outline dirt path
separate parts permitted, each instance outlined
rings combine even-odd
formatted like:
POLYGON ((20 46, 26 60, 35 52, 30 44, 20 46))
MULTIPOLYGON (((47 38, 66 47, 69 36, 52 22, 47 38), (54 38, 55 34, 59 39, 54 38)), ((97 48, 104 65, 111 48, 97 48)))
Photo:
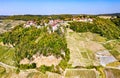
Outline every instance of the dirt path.
POLYGON ((8 65, 4 63, 0 62, 0 66, 1 66, 5 68, 17 69, 16 68, 16 67, 8 65))

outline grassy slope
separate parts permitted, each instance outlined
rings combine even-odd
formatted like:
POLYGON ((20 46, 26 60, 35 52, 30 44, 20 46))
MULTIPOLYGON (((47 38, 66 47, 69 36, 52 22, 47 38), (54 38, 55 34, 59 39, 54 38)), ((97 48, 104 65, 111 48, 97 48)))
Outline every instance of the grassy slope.
MULTIPOLYGON (((70 47, 70 52, 72 48, 72 51, 75 51, 73 52, 71 52, 71 57, 70 61, 73 61, 73 64, 75 60, 77 60, 77 63, 82 65, 90 65, 97 61, 94 57, 93 59, 94 53, 98 50, 100 50, 98 49, 94 50, 90 49, 91 48, 87 46, 83 46, 81 42, 80 42, 81 40, 84 44, 86 42, 87 45, 90 44, 92 45, 94 43, 98 43, 96 44, 100 47, 102 42, 103 43, 106 42, 106 39, 102 37, 101 37, 98 35, 90 33, 84 33, 80 34, 73 32, 71 30, 67 30, 70 32, 67 32, 66 36, 68 43, 69 41, 68 45, 69 49, 70 47), (78 60, 79 60, 81 61, 78 62, 78 60), (80 57, 79 55, 80 53, 80 57), (77 46, 79 47, 76 47, 77 46)), ((12 77, 13 78, 13 77, 26 78, 61 78, 61 75, 53 73, 51 73, 43 74, 38 71, 34 70, 23 70, 18 73, 20 74, 16 74, 16 70, 13 70, 9 68, 7 69, 3 68, 5 67, 0 67, 0 78, 8 78, 12 77), (6 72, 7 71, 9 72, 6 72)), ((82 77, 83 78, 83 77, 88 78, 96 78, 97 76, 96 72, 94 70, 86 69, 75 69, 75 70, 70 69, 66 71, 65 72, 64 77, 67 78, 80 77, 78 78, 82 77)), ((15 49, 11 48, 0 46, 0 49, 1 53, 0 51, 1 58, 0 56, 1 61, 7 64, 13 65, 14 64, 10 62, 13 61, 14 50, 15 49), (5 58, 5 56, 8 57, 10 58, 5 58), (2 59, 3 58, 5 59, 2 59)), ((114 77, 119 78, 119 70, 115 69, 111 69, 111 72, 116 76, 114 77), (117 73, 114 73, 115 72, 117 73)), ((104 68, 103 69, 99 69, 102 73, 101 77, 99 78, 105 78, 105 73, 103 72, 104 68)), ((100 49, 103 49, 105 48, 101 47, 100 49)), ((108 71, 107 71, 108 73, 110 72, 108 71)))
POLYGON ((85 69, 67 69, 65 74, 65 78, 97 78, 97 74, 95 70, 85 69))
MULTIPOLYGON (((102 43, 106 42, 106 39, 98 35, 94 34, 87 32, 89 33, 85 33, 79 34, 81 33, 76 33, 68 29, 68 31, 66 35, 67 42, 68 44, 68 48, 70 48, 70 55, 71 59, 70 59, 69 63, 72 63, 74 65, 86 66, 93 65, 95 62, 99 66, 98 61, 95 57, 94 53, 97 51, 105 49, 101 44, 102 43), (96 48, 92 49, 91 47, 93 47, 93 44, 98 46, 96 50, 96 48)), ((27 75, 23 78, 48 78, 48 75, 49 75, 49 78, 60 78, 60 75, 52 73, 53 74, 47 74, 43 74, 39 72, 29 71, 31 70, 25 71, 27 70, 22 71, 18 74, 15 73, 15 69, 14 71, 10 69, 9 68, 9 72, 5 72, 7 71, 2 67, 0 67, 0 78, 1 78, 1 75, 4 78, 17 77, 21 77, 25 75, 27 75)), ((0 46, 0 61, 7 64, 12 65, 14 65, 13 57, 14 55, 14 50, 13 48, 9 48, 4 46, 0 46)), ((65 74, 66 78, 70 78, 69 75, 70 75, 71 76, 78 77, 76 76, 84 76, 85 75, 85 77, 85 78, 89 77, 88 78, 92 77, 90 78, 96 78, 95 72, 90 70, 89 72, 88 69, 86 73, 86 70, 80 71, 82 70, 77 70, 77 72, 79 75, 74 75, 76 74, 72 73, 71 72, 74 72, 74 70, 70 70, 65 74), (70 74, 68 73, 70 72, 71 73, 70 74), (85 74, 87 73, 87 74, 86 76, 85 74)), ((116 75, 116 77, 120 78, 119 77, 119 70, 111 69, 112 73, 116 75), (116 74, 113 72, 117 72, 117 74, 116 74)), ((104 69, 100 70, 103 71, 103 70, 104 69)), ((104 75, 104 72, 103 73, 104 75)))
POLYGON ((110 52, 116 59, 120 61, 120 40, 113 40, 112 42, 112 40, 104 44, 105 47, 109 50, 110 50, 110 52))
POLYGON ((0 46, 0 62, 2 62, 9 65, 14 65, 15 61, 14 63, 14 48, 4 47, 6 46, 0 46))
MULTIPOLYGON (((89 66, 89 65, 94 65, 95 62, 97 64, 99 61, 97 59, 95 59, 95 52, 101 51, 105 49, 111 50, 109 48, 111 48, 111 47, 109 47, 109 46, 114 46, 114 48, 113 49, 118 51, 119 49, 118 47, 120 47, 118 44, 120 43, 114 43, 118 45, 114 45, 114 44, 109 45, 108 43, 111 43, 111 40, 110 41, 107 41, 107 39, 96 34, 93 34, 88 32, 85 32, 85 33, 77 33, 72 31, 73 30, 67 29, 66 39, 67 39, 68 48, 70 49, 70 60, 69 63, 71 63, 73 66, 89 66), (106 48, 107 45, 109 48, 106 48), (90 48, 93 47, 93 49, 90 48), (104 44, 105 42, 106 44, 104 44), (106 45, 105 47, 104 45, 106 45), (103 46, 101 47, 101 46, 103 46), (98 48, 96 49, 96 48, 98 48), (103 44, 104 44, 104 45, 103 44), (108 45, 109 45, 109 46, 108 45), (95 47, 96 46, 96 47, 95 47)), ((101 67, 97 69, 99 71, 99 76, 100 78, 107 78, 105 77, 106 76, 105 74, 107 73, 104 72, 104 68, 101 67)), ((119 75, 114 73, 116 71, 118 74, 120 71, 119 69, 118 70, 113 68, 111 71, 111 73, 113 73, 115 75, 116 75, 115 78, 119 77, 119 75), (114 71, 114 72, 113 71, 114 71)), ((69 76, 66 76, 66 78, 68 77, 68 78, 71 78, 69 76)), ((71 75, 72 76, 72 74, 74 75, 73 73, 71 73, 69 75, 71 75)), ((70 71, 70 72, 73 72, 73 71, 70 71)), ((113 55, 114 57, 115 55, 113 55)), ((119 55, 117 55, 118 57, 119 55)), ((84 75, 86 75, 84 74, 84 75)), ((113 41, 114 41, 114 40, 113 41)), ((114 54, 114 53, 113 53, 114 54)), ((99 64, 98 64, 99 65, 99 64)), ((81 72, 81 71, 80 72, 81 72)), ((87 73, 87 72, 86 72, 87 73)), ((92 72, 91 72, 92 73, 92 72)), ((109 72, 108 72, 109 73, 109 72)), ((79 73, 80 74, 80 73, 79 73)), ((90 77, 90 76, 89 77, 90 77)))
POLYGON ((0 78, 61 78, 61 75, 59 74, 48 72, 45 74, 42 73, 34 69, 22 70, 21 69, 19 73, 16 73, 16 70, 15 70, 8 68, 7 69, 3 67, 0 67, 0 78))
POLYGON ((0 78, 3 76, 6 71, 5 68, 0 66, 0 78))
MULTIPOLYGON (((95 65, 99 65, 98 62, 99 62, 95 56, 95 52, 106 49, 100 44, 100 42, 104 42, 106 40, 98 35, 96 35, 96 39, 98 36, 99 40, 97 41, 95 41, 95 38, 90 37, 89 39, 90 34, 87 38, 87 34, 84 33, 82 34, 77 33, 72 31, 73 30, 67 29, 67 33, 66 36, 68 47, 70 50, 70 59, 69 63, 70 63, 74 66, 88 66, 95 65), (101 37, 101 41, 100 39, 101 37), (91 38, 93 39, 90 39, 91 38)), ((92 34, 91 35, 92 37, 92 34)))

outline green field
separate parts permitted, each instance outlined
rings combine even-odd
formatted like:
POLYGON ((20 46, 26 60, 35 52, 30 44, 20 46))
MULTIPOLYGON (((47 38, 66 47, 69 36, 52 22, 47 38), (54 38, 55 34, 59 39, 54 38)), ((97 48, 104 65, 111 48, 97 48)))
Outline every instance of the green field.
POLYGON ((83 69, 67 69, 65 74, 65 78, 97 78, 97 72, 96 74, 95 70, 83 69))
MULTIPOLYGON (((66 38, 68 47, 70 50, 70 58, 69 63, 72 64, 73 67, 78 66, 82 66, 84 67, 94 65, 92 66, 97 65, 99 65, 95 55, 95 51, 96 52, 100 50, 104 49, 104 47, 99 43, 97 42, 99 41, 95 41, 94 36, 95 35, 91 33, 91 35, 87 35, 90 33, 77 33, 69 29, 67 29, 67 31, 66 38), (91 47, 96 47, 96 49, 94 48, 91 47), (93 38, 91 37, 89 36, 93 36, 93 38)), ((104 38, 101 38, 103 42, 106 41, 102 39, 104 38)), ((101 36, 96 35, 97 36, 98 36, 99 39, 100 37, 101 36)), ((100 40, 99 40, 100 42, 102 41, 100 40)))
POLYGON ((10 48, 5 46, 0 46, 0 62, 2 62, 6 64, 14 66, 15 64, 14 59, 13 61, 14 57, 14 48, 10 48))

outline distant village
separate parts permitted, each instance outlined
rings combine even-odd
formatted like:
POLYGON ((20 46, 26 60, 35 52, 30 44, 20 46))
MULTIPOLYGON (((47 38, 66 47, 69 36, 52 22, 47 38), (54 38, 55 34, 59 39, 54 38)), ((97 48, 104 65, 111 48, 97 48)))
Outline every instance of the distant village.
MULTIPOLYGON (((85 22, 92 23, 94 19, 95 18, 85 17, 80 17, 82 18, 77 17, 73 17, 71 21, 66 21, 58 19, 53 20, 49 20, 49 22, 48 23, 44 22, 44 21, 39 24, 41 25, 37 25, 37 22, 32 20, 26 22, 24 25, 26 28, 32 26, 36 26, 34 27, 40 28, 42 26, 52 26, 53 28, 53 29, 61 25, 65 25, 69 22, 75 22, 73 21, 80 22, 85 22)), ((101 15, 97 17, 105 19, 109 19, 118 18, 115 16, 103 16, 101 15)))
MULTIPOLYGON (((17 25, 23 23, 25 28, 27 28, 33 26, 37 28, 41 28, 42 27, 47 26, 51 27, 52 31, 53 32, 57 30, 60 26, 67 26, 70 24, 67 22, 82 22, 93 23, 93 22, 95 18, 94 17, 84 16, 79 16, 81 17, 77 16, 73 16, 69 18, 70 17, 67 17, 63 20, 56 18, 58 19, 51 19, 53 18, 49 16, 48 18, 50 19, 47 19, 47 22, 45 21, 46 19, 41 19, 40 21, 38 20, 39 21, 33 20, 26 21, 20 20, 14 20, 14 22, 13 21, 12 20, 7 23, 4 24, 2 19, 1 21, 0 19, 0 25, 2 28, 0 28, 2 34, 2 32, 7 31, 7 30, 5 30, 5 26, 8 30, 8 26, 10 27, 10 25, 12 29, 13 28, 17 25), (3 27, 2 26, 2 25, 6 25, 3 27), (16 24, 12 24, 14 23, 15 23, 16 24)), ((96 17, 99 17, 97 18, 108 19, 113 19, 118 17, 116 16, 106 16, 102 15, 104 16, 100 15, 96 17)))
POLYGON ((92 23, 93 22, 93 18, 72 18, 72 20, 70 21, 66 21, 58 19, 53 20, 49 20, 49 22, 48 23, 44 22, 42 22, 38 25, 36 21, 30 20, 31 21, 26 21, 26 23, 24 25, 25 28, 31 27, 32 26, 36 26, 34 27, 40 28, 44 26, 51 26, 53 32, 58 29, 58 27, 62 26, 66 26, 69 25, 68 22, 75 22, 73 21, 78 22, 85 22, 92 23))
MULTIPOLYGON (((43 21, 38 25, 36 21, 31 20, 26 22, 24 25, 25 28, 31 27, 32 26, 36 26, 34 27, 40 28, 44 26, 51 26, 53 32, 57 30, 58 28, 58 27, 62 26, 66 26, 69 25, 68 22, 82 22, 93 23, 94 19, 95 18, 85 17, 80 17, 82 18, 78 17, 73 17, 72 20, 68 21, 57 19, 53 20, 49 20, 47 24, 45 21, 43 21)), ((117 18, 116 16, 112 17, 114 16, 97 16, 100 18, 106 19, 110 19, 117 18)))

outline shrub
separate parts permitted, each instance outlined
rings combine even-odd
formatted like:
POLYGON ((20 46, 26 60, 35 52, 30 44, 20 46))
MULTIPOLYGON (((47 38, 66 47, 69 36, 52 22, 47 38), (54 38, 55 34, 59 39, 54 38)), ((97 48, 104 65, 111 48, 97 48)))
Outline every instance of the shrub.
POLYGON ((46 71, 53 72, 55 71, 54 66, 55 65, 49 66, 42 65, 42 66, 37 69, 43 73, 46 73, 46 71))
POLYGON ((36 64, 34 63, 30 64, 20 64, 20 69, 31 69, 36 68, 36 64))

